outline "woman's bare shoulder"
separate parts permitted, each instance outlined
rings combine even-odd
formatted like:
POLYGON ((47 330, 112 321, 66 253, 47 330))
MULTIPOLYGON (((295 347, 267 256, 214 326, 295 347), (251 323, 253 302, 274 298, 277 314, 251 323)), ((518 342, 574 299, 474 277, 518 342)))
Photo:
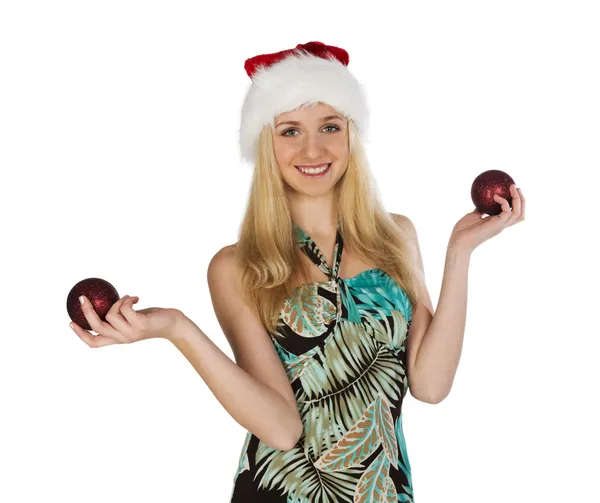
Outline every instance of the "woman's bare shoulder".
POLYGON ((210 265, 218 264, 227 268, 234 267, 236 263, 237 242, 232 244, 226 245, 219 249, 213 256, 210 261, 210 265))
POLYGON ((389 214, 397 224, 401 225, 405 225, 408 220, 408 217, 404 216, 404 215, 392 213, 389 213, 389 214))

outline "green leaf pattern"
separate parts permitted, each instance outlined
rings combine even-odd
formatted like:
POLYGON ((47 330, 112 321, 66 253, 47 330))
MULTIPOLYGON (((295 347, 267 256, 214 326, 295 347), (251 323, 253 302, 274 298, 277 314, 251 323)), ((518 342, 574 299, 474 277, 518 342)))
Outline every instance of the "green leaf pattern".
MULTIPOLYGON (((286 498, 285 503, 340 502, 357 503, 414 502, 410 465, 402 425, 402 402, 408 391, 408 380, 405 370, 407 333, 412 320, 412 307, 406 293, 381 269, 371 269, 351 278, 342 280, 337 276, 343 243, 339 235, 336 243, 333 266, 330 270, 317 247, 299 227, 296 236, 300 246, 332 280, 299 287, 295 297, 283 305, 278 331, 286 337, 309 338, 321 336, 330 330, 329 334, 311 349, 297 354, 285 347, 276 336, 272 340, 290 381, 294 385, 297 405, 304 426, 302 435, 295 447, 288 451, 274 450, 259 440, 255 458, 256 471, 253 475, 258 487, 276 492, 286 498), (336 300, 335 304, 325 295, 329 292, 336 300)), ((250 468, 246 456, 249 433, 240 459, 238 474, 250 468)))
POLYGON ((336 315, 336 305, 324 297, 317 295, 318 284, 306 284, 296 290, 295 298, 287 299, 281 312, 281 319, 295 332, 304 337, 314 337, 323 334, 336 315))

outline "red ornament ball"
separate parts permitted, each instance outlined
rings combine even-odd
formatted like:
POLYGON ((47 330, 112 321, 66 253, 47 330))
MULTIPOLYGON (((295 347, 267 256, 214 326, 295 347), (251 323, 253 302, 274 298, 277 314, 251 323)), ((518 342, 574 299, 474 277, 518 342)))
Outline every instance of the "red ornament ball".
POLYGON ((497 194, 507 200, 512 210, 512 197, 510 191, 510 186, 515 183, 511 176, 500 170, 488 170, 477 176, 474 181, 471 188, 471 198, 477 210, 483 214, 492 215, 499 215, 502 211, 501 204, 494 199, 494 195, 497 194))
POLYGON ((120 297, 117 291, 111 283, 99 278, 87 278, 77 283, 70 291, 67 298, 67 309, 70 319, 86 330, 92 330, 84 314, 79 300, 79 296, 84 295, 91 303, 95 311, 102 321, 106 321, 106 315, 114 303, 118 301, 120 297))

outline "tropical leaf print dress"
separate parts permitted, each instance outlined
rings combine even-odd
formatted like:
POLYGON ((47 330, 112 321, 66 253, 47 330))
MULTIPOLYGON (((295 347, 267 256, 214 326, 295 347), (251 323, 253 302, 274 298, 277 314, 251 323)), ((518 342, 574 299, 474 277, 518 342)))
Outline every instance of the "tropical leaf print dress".
POLYGON ((379 503, 414 502, 411 472, 402 426, 402 404, 408 390, 406 370, 406 336, 412 320, 412 307, 406 292, 380 268, 369 269, 351 278, 341 279, 338 274, 344 243, 338 227, 331 270, 316 245, 296 223, 296 239, 301 249, 329 279, 325 281, 301 285, 281 309, 276 335, 271 337, 292 386, 304 427, 302 436, 291 450, 283 451, 269 447, 251 433, 247 433, 234 479, 231 503, 333 503, 342 502, 379 503))

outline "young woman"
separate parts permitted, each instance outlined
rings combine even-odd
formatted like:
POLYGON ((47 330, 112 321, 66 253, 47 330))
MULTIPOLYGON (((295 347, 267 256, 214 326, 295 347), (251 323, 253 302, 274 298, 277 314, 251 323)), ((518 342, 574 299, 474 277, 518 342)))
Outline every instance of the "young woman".
POLYGON ((438 403, 448 394, 460 355, 466 307, 466 272, 471 251, 506 226, 523 219, 520 195, 514 190, 512 214, 505 200, 502 214, 485 222, 476 211, 460 219, 451 236, 440 304, 443 308, 435 323, 415 229, 409 217, 385 212, 369 171, 362 144, 366 137, 368 118, 366 101, 360 86, 347 69, 348 53, 342 49, 313 41, 293 49, 248 59, 244 68, 253 81, 243 105, 240 138, 242 156, 254 165, 251 193, 237 243, 218 250, 208 266, 208 281, 215 313, 236 357, 234 363, 190 320, 177 309, 132 310, 137 298, 124 297, 115 304, 103 325, 86 302, 83 309, 98 337, 76 327, 77 333, 92 347, 164 336, 180 349, 228 412, 248 431, 234 479, 231 502, 414 502, 410 464, 402 428, 402 405, 407 393, 426 403, 438 403))

